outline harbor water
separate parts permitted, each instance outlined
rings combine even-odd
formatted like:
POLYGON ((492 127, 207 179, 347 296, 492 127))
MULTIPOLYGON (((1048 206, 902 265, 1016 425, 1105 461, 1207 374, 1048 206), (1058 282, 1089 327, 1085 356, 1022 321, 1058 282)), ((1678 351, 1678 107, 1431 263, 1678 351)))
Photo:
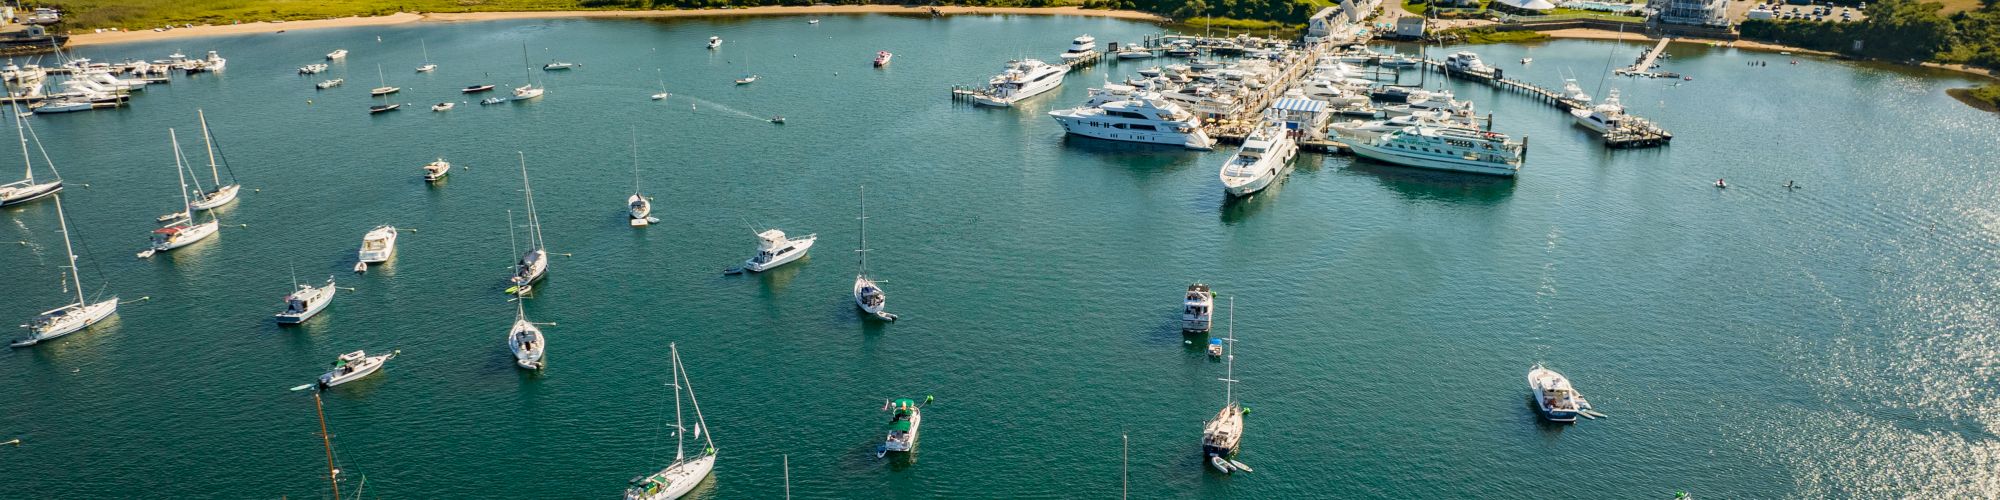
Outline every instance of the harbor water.
MULTIPOLYGON (((1646 46, 1592 41, 1470 47, 1512 77, 1558 88, 1567 72, 1597 96, 1618 87, 1629 110, 1675 131, 1672 147, 1612 152, 1554 108, 1518 95, 1429 76, 1495 115, 1495 129, 1530 141, 1518 179, 1470 178, 1304 153, 1286 181, 1246 201, 1225 201, 1216 173, 1227 154, 1067 138, 1045 112, 1082 103, 1087 88, 1160 62, 1111 61, 1070 75, 1063 88, 1013 109, 971 108, 947 98, 951 85, 982 83, 1013 57, 1055 58, 1077 34, 1135 42, 1155 25, 1071 16, 871 16, 545 21, 415 24, 89 47, 76 54, 104 61, 221 51, 229 68, 149 87, 127 108, 29 119, 70 186, 63 192, 87 290, 128 300, 113 320, 67 338, 0 354, 0 441, 0 496, 19 498, 326 497, 325 460, 307 384, 342 352, 402 350, 379 375, 326 392, 325 412, 347 491, 383 498, 569 498, 611 495, 674 458, 668 343, 677 343, 721 458, 697 498, 781 498, 789 454, 791 490, 801 498, 1113 498, 1121 493, 1121 436, 1128 436, 1133 498, 1512 498, 1574 494, 1638 498, 1988 497, 2000 495, 1999 323, 2000 267, 2000 122, 1944 95, 1961 77, 1722 48, 1675 45, 1664 67, 1694 80, 1599 79, 1646 46), (1195 281, 1235 299, 1236 395, 1251 409, 1240 459, 1256 472, 1223 477, 1200 461, 1200 425, 1224 404, 1223 367, 1177 329, 1180 294, 1195 281), (179 204, 168 128, 207 175, 195 110, 203 110, 243 191, 214 240, 138 261, 154 218, 179 204), (549 366, 538 374, 515 369, 508 351, 509 210, 524 220, 517 151, 526 157, 553 264, 525 311, 546 328, 549 366), (1607 418, 1557 426, 1537 422, 1523 376, 1535 362, 1566 373, 1607 418), (870 266, 901 322, 863 321, 850 300, 861 186, 868 192, 870 266), (768 227, 820 237, 809 258, 764 274, 726 276, 768 227), (889 398, 931 396, 914 461, 877 460, 889 398), (327 311, 298 328, 272 322, 292 284, 331 276, 345 288, 327 311), (350 273, 362 234, 382 223, 404 228, 395 260, 360 276, 350 273), (474 84, 520 85, 528 77, 548 86, 539 101, 483 106, 456 90, 474 84), (658 225, 628 228, 633 136, 658 225), (367 88, 397 85, 402 111, 370 116, 367 88), (340 47, 352 54, 321 76, 293 71, 340 47), (428 187, 419 167, 441 156, 460 168, 428 187), (582 64, 569 72, 542 72, 551 59, 582 64), (888 68, 870 68, 876 50, 896 53, 888 68), (347 78, 346 86, 315 92, 324 78, 347 78), (426 47, 436 73, 415 74, 426 47)), ((53 203, 0 208, 1 319, 23 322, 68 300, 53 203)))

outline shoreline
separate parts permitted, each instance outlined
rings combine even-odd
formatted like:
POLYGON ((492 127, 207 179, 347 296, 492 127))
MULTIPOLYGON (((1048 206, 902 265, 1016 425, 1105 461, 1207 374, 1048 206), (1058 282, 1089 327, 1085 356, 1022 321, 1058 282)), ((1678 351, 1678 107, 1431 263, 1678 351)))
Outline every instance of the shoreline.
MULTIPOLYGON (((1739 40, 1733 41, 1697 38, 1674 38, 1672 43, 1685 43, 1707 45, 1719 44, 1724 47, 1767 52, 1790 53, 1790 55, 1807 55, 1840 58, 1844 57, 1839 53, 1788 46, 1780 44, 1750 40, 1739 40)), ((1562 39, 1619 40, 1641 42, 1657 42, 1656 38, 1634 33, 1621 33, 1614 31, 1590 28, 1568 28, 1540 32, 1553 38, 1562 39)), ((1962 65, 1925 62, 1917 67, 1949 71, 1994 80, 2000 80, 2000 75, 1981 69, 1962 65)), ((1862 59, 1851 59, 1856 62, 1867 61, 1862 59)))
MULTIPOLYGON (((420 22, 474 22, 523 19, 589 18, 593 19, 752 16, 853 15, 861 14, 930 15, 930 8, 887 5, 842 5, 838 6, 777 6, 719 9, 463 12, 455 13, 417 13, 401 12, 392 15, 275 22, 252 22, 224 25, 206 25, 162 31, 135 31, 72 33, 67 47, 147 42, 199 37, 278 33, 282 31, 396 25, 420 22)), ((1164 17, 1140 11, 1089 9, 1074 6, 1041 8, 940 6, 935 9, 944 15, 1042 15, 1099 17, 1152 22, 1166 21, 1164 17)))

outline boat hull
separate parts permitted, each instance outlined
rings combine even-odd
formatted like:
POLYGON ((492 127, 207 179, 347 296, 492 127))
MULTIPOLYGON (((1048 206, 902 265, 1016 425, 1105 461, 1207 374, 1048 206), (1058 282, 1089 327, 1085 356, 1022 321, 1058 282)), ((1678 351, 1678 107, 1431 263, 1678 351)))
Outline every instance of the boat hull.
POLYGON ((665 486, 657 489, 634 488, 628 489, 624 497, 625 500, 674 500, 686 495, 702 483, 712 471, 716 460, 716 455, 710 454, 675 463, 651 475, 649 479, 665 480, 665 486))
POLYGON ((1516 177, 1518 167, 1511 165, 1499 165, 1433 157, 1411 155, 1360 142, 1348 145, 1356 155, 1376 161, 1409 167, 1507 177, 1516 177))
POLYGON ((78 319, 69 320, 42 331, 31 331, 30 336, 10 343, 11 347, 25 347, 51 340, 77 332, 89 327, 99 322, 115 313, 118 307, 118 299, 114 297, 107 300, 82 306, 82 312, 77 315, 78 319))
POLYGON ((1191 133, 1184 133, 1169 131, 1148 132, 1118 129, 1109 127, 1093 127, 1088 125, 1080 118, 1056 114, 1051 115, 1069 134, 1103 140, 1181 146, 1189 149, 1208 150, 1213 148, 1214 141, 1202 131, 1198 129, 1191 133))
POLYGON ((227 204, 236 200, 240 190, 240 185, 232 184, 217 189, 206 195, 201 199, 193 201, 190 205, 197 210, 210 210, 227 204))
POLYGON ((530 370, 539 370, 545 366, 545 338, 539 329, 524 319, 517 321, 509 335, 509 346, 516 360, 517 367, 530 370))
POLYGON ((371 356, 362 366, 354 371, 343 374, 337 374, 330 372, 323 374, 319 381, 320 388, 329 388, 358 380, 369 376, 379 371, 394 354, 389 355, 371 356))
POLYGON ((316 303, 309 303, 305 311, 297 313, 281 313, 274 315, 278 324, 299 324, 315 316, 326 308, 331 303, 338 288, 330 284, 322 288, 322 299, 316 303))
POLYGON ((48 183, 27 185, 13 189, 0 196, 0 207, 9 206, 25 203, 60 192, 63 186, 62 180, 48 183))
POLYGON ((1238 197, 1248 196, 1261 191, 1268 187, 1278 176, 1275 171, 1267 171, 1259 175, 1255 176, 1246 181, 1240 181, 1227 177, 1223 180, 1225 192, 1231 196, 1238 197))
POLYGON ((183 230, 171 237, 161 241, 157 241, 151 249, 157 252, 165 252, 187 246, 206 239, 217 232, 219 228, 219 223, 215 221, 191 226, 187 229, 183 230))
POLYGON ((793 262, 805 256, 817 239, 809 239, 801 241, 795 241, 795 250, 775 256, 772 260, 759 263, 748 259, 743 265, 743 269, 754 272, 761 272, 793 262))
POLYGON ((1573 120, 1577 125, 1582 126, 1600 134, 1607 132, 1609 124, 1599 121, 1593 117, 1594 113, 1579 109, 1572 111, 1573 120))
POLYGON ((858 308, 872 315, 880 315, 886 307, 886 294, 873 281, 863 277, 857 277, 853 287, 853 298, 858 308), (880 299, 875 304, 871 305, 868 300, 868 295, 874 295, 880 299))

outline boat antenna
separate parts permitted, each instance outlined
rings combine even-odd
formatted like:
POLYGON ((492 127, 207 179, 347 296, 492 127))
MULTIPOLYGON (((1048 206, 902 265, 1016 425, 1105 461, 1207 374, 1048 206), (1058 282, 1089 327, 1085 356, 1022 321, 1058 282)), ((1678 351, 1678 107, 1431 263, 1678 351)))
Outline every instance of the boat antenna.
POLYGON ((338 485, 338 476, 339 470, 335 464, 330 442, 330 435, 327 430, 326 421, 324 417, 323 404, 319 394, 316 390, 313 394, 315 401, 316 412, 320 424, 323 441, 328 463, 329 478, 334 498, 337 500, 341 498, 338 485))

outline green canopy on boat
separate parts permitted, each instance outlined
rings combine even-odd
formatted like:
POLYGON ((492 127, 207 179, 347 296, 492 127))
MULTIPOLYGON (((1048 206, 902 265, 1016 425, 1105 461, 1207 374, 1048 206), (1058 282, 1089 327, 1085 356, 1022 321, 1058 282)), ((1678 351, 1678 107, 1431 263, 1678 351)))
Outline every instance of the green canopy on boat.
POLYGON ((892 401, 892 406, 899 408, 916 406, 916 402, 912 399, 908 398, 900 398, 892 401))
POLYGON ((911 422, 908 420, 897 420, 891 423, 890 429, 894 431, 908 432, 911 428, 911 422))

